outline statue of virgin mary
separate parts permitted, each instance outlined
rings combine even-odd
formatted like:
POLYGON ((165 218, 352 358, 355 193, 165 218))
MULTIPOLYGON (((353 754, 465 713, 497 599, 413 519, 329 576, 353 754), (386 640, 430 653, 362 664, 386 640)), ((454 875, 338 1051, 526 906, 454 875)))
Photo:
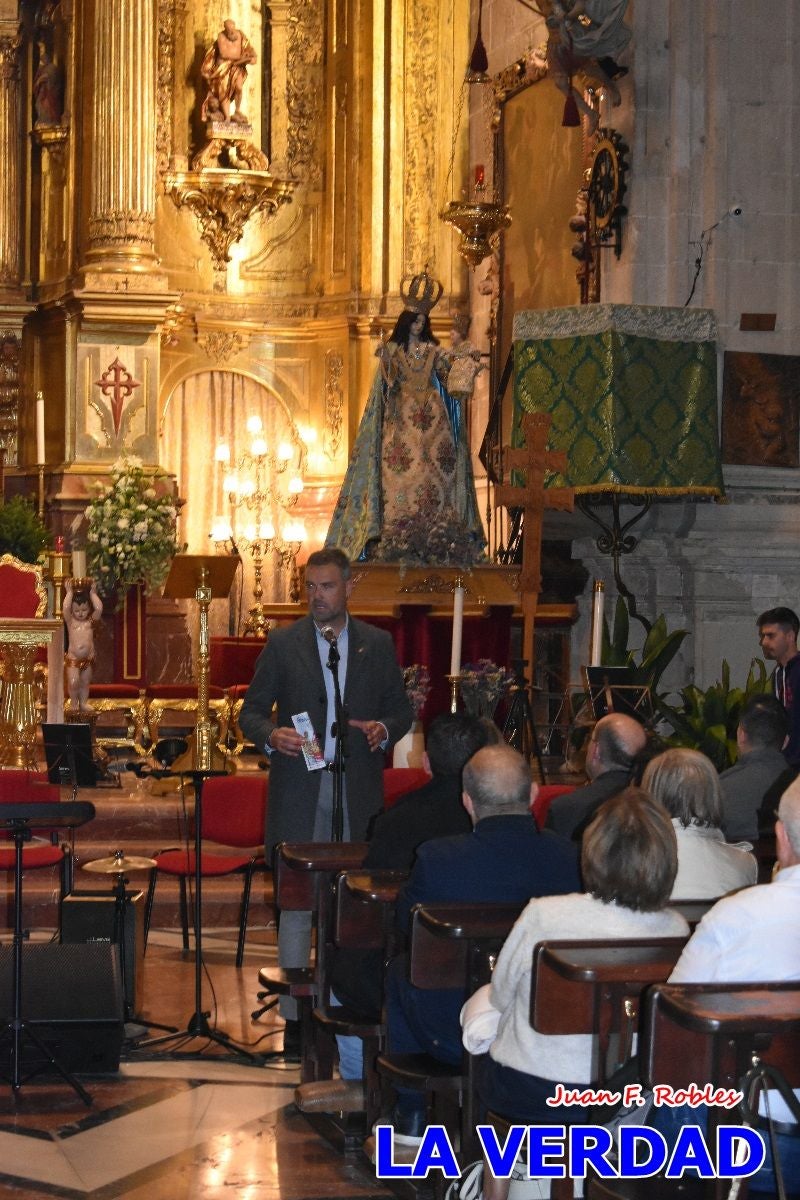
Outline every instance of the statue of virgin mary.
POLYGON ((432 333, 429 312, 441 296, 442 286, 425 272, 400 285, 405 306, 388 341, 379 347, 376 373, 325 544, 341 548, 353 561, 360 558, 389 561, 452 562, 465 565, 483 557, 485 538, 479 515, 461 400, 447 392, 447 378, 452 362, 432 333))

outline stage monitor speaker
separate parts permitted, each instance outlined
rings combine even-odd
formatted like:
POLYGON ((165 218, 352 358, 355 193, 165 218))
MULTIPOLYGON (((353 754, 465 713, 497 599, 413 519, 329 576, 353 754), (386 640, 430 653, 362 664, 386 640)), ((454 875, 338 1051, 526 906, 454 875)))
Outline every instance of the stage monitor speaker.
MULTIPOLYGON (((119 939, 116 896, 112 891, 82 890, 73 892, 63 898, 61 909, 61 942, 71 944, 116 944, 119 939)), ((130 1014, 137 1011, 137 996, 142 996, 142 983, 144 948, 144 891, 128 889, 126 893, 123 922, 124 936, 125 997, 130 1014)))
MULTIPOLYGON (((44 1043, 57 1061, 70 1073, 106 1073, 118 1070, 123 1034, 123 1001, 117 948, 107 943, 82 945, 26 944, 22 946, 22 1018, 44 1043)), ((12 947, 5 946, 0 949, 0 1023, 6 1027, 12 1019, 12 947)), ((28 1076, 44 1064, 40 1050, 27 1038, 23 1043, 24 1075, 28 1076)), ((0 1056, 10 1040, 7 1030, 0 1043, 0 1056)))

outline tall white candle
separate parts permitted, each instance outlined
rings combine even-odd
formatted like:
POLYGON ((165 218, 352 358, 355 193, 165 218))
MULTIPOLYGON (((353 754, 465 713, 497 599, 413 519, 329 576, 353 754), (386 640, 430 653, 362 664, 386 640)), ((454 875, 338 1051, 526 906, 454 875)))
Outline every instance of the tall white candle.
POLYGON ((43 393, 40 390, 36 395, 36 435, 37 465, 42 465, 46 463, 45 450, 45 424, 44 401, 43 393))
POLYGON ((604 581, 595 580, 594 585, 591 631, 590 656, 590 665, 594 666, 601 665, 602 647, 602 636, 604 605, 604 581))
POLYGON ((453 621, 451 650, 450 675, 460 675, 465 589, 458 583, 454 589, 453 621))
POLYGON ((72 555, 72 572, 74 578, 85 578, 87 570, 87 558, 85 550, 73 550, 72 555))

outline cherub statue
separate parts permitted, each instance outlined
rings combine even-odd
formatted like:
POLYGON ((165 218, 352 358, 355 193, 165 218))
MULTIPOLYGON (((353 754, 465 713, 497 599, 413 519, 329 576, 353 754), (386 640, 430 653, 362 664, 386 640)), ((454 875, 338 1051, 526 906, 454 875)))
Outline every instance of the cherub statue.
POLYGON ((474 390, 475 380, 480 372, 487 369, 485 364, 481 362, 481 351, 469 340, 468 335, 471 322, 467 314, 459 313, 454 317, 450 349, 443 352, 443 357, 449 365, 447 377, 447 388, 450 394, 463 403, 471 398, 474 390))
POLYGON ((65 595, 62 612, 68 633, 68 649, 65 655, 66 678, 69 697, 69 707, 72 712, 88 711, 88 698, 94 660, 94 623, 101 617, 103 606, 92 580, 89 588, 85 587, 86 580, 68 579, 65 584, 65 595))
POLYGON ((201 76, 206 81, 208 89, 201 108, 201 120, 228 121, 244 125, 250 124, 241 107, 242 94, 247 75, 247 66, 257 63, 257 56, 246 36, 237 29, 233 20, 227 19, 214 43, 205 54, 201 67, 201 76))

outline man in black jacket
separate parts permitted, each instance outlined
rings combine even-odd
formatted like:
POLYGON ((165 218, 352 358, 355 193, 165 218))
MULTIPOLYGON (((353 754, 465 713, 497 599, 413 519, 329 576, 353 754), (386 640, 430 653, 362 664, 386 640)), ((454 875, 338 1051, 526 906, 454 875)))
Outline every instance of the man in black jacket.
POLYGON ((418 845, 435 838, 470 832, 471 822, 462 802, 462 771, 467 761, 482 747, 501 740, 499 732, 491 721, 461 712, 445 712, 434 718, 428 730, 423 764, 431 775, 430 782, 403 796, 390 808, 376 815, 369 836, 369 848, 364 864, 365 869, 411 870, 418 845))

